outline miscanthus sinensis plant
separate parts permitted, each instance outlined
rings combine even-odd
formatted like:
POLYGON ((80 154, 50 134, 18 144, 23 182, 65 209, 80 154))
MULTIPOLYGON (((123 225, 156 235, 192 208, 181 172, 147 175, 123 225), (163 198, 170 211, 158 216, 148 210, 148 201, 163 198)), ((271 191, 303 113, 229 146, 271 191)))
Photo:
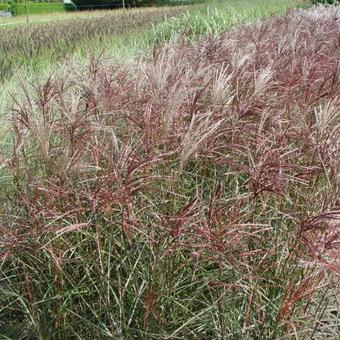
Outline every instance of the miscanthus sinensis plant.
MULTIPOLYGON (((135 10, 127 10, 122 12, 112 13, 100 16, 84 18, 78 17, 72 19, 56 21, 43 24, 33 24, 30 26, 23 25, 12 28, 1 28, 0 41, 0 81, 13 75, 19 67, 26 66, 27 68, 40 69, 39 61, 46 59, 53 63, 59 62, 76 52, 78 48, 81 44, 87 45, 102 43, 104 47, 108 37, 128 35, 137 30, 141 30, 147 27, 153 23, 162 22, 168 17, 179 15, 187 10, 188 6, 181 7, 149 8, 135 10)), ((192 9, 197 8, 192 5, 192 9)))
POLYGON ((336 281, 340 270, 339 245, 339 84, 339 19, 329 7, 323 17, 292 10, 286 15, 193 43, 179 39, 155 50, 152 60, 140 60, 128 65, 121 65, 106 59, 94 59, 86 66, 65 71, 63 76, 51 76, 44 82, 23 86, 20 93, 14 96, 12 115, 13 151, 2 156, 4 169, 11 179, 1 200, 0 328, 7 337, 25 338, 130 339, 279 339, 336 336, 336 322, 324 316, 338 313, 330 308, 335 302, 330 299, 331 279, 336 281))
POLYGON ((201 8, 195 11, 187 12, 182 15, 169 17, 165 21, 153 26, 149 39, 153 42, 164 43, 179 33, 188 37, 193 40, 198 38, 203 35, 216 35, 227 29, 231 29, 236 26, 243 23, 260 22, 264 17, 285 12, 288 8, 305 7, 310 4, 305 1, 287 0, 283 1, 279 0, 254 0, 250 1, 246 0, 230 0, 228 1, 218 1, 210 2, 209 6, 201 8))

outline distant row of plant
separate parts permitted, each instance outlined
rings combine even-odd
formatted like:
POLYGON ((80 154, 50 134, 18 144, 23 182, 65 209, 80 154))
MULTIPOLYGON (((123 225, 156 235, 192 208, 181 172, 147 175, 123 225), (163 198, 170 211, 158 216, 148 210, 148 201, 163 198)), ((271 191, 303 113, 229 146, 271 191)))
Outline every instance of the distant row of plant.
MULTIPOLYGON (((73 10, 103 9, 116 8, 125 6, 130 7, 152 6, 163 5, 173 5, 186 4, 201 3, 206 0, 124 0, 74 0, 68 4, 57 0, 32 0, 27 3, 29 14, 35 14, 61 12, 73 10)), ((10 0, 7 2, 0 2, 0 11, 10 11, 14 16, 24 15, 26 12, 26 4, 24 0, 10 0)), ((317 4, 338 4, 340 0, 312 0, 312 3, 317 4)))
POLYGON ((227 10, 223 8, 203 9, 200 5, 187 7, 155 8, 144 9, 136 15, 131 11, 124 14, 118 12, 114 15, 108 15, 100 18, 76 19, 42 25, 32 26, 27 34, 27 27, 10 28, 6 29, 6 33, 0 37, 0 47, 3 57, 0 61, 0 80, 11 77, 14 71, 19 65, 31 68, 31 66, 36 67, 36 60, 52 58, 53 62, 62 60, 75 52, 84 41, 99 39, 101 44, 113 35, 128 33, 135 29, 145 28, 150 24, 149 34, 144 37, 149 45, 163 43, 169 40, 178 33, 195 39, 198 35, 217 34, 227 28, 233 27, 239 23, 257 20, 271 13, 280 13, 290 7, 299 5, 294 1, 287 1, 277 4, 274 0, 267 2, 261 6, 261 1, 255 1, 245 9, 237 1, 228 3, 234 5, 227 10), (190 7, 190 13, 186 12, 190 7))
POLYGON ((278 14, 284 12, 286 9, 294 7, 299 8, 306 8, 306 2, 297 2, 293 0, 286 0, 280 3, 275 3, 275 1, 268 1, 264 3, 254 0, 251 6, 244 7, 241 2, 237 4, 233 3, 233 6, 229 6, 221 10, 219 7, 213 8, 208 7, 207 10, 203 10, 198 12, 188 12, 180 16, 172 17, 152 28, 153 38, 156 43, 163 43, 170 40, 173 35, 180 34, 185 36, 192 40, 195 40, 202 35, 216 35, 226 29, 230 29, 241 23, 247 23, 261 19, 270 14, 278 14))
MULTIPOLYGON (((35 14, 61 12, 73 10, 106 9, 115 8, 119 8, 124 6, 129 7, 154 6, 163 5, 174 5, 198 3, 204 2, 204 0, 132 0, 91 0, 73 0, 73 2, 68 3, 64 3, 60 1, 29 1, 27 4, 29 14, 35 14)), ((14 16, 24 15, 26 12, 26 3, 22 0, 11 0, 7 2, 0 2, 0 11, 10 11, 14 16)))
POLYGON ((0 66, 0 80, 11 76, 13 72, 19 65, 24 66, 32 65, 40 58, 45 60, 50 58, 54 61, 59 61, 75 52, 79 44, 83 41, 91 39, 97 39, 101 40, 114 35, 119 35, 126 34, 134 30, 143 28, 154 23, 162 22, 168 17, 172 17, 180 14, 188 8, 181 5, 181 7, 157 8, 151 8, 138 11, 115 12, 100 17, 86 18, 78 18, 40 25, 33 25, 29 28, 22 26, 14 28, 7 28, 0 31, 5 33, 0 35, 0 49, 1 53, 0 66))

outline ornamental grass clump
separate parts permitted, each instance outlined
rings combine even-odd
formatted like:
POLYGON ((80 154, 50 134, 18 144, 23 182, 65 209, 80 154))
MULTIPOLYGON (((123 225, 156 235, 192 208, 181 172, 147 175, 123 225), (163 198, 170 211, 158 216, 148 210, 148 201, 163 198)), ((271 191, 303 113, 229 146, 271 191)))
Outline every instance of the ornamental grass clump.
POLYGON ((128 34, 138 29, 142 29, 153 23, 161 22, 167 18, 178 15, 184 12, 189 7, 168 7, 164 8, 155 8, 125 11, 118 14, 107 14, 102 16, 89 18, 77 18, 42 24, 34 24, 28 27, 26 25, 13 28, 2 28, 0 38, 0 80, 13 75, 14 71, 23 65, 33 65, 38 58, 46 58, 54 62, 58 62, 71 55, 76 51, 80 43, 86 41, 90 43, 96 40, 101 41, 110 36, 118 36, 128 34))
POLYGON ((1 211, 0 324, 4 334, 45 339, 52 334, 57 338, 222 339, 226 338, 269 339, 335 336, 337 330, 329 317, 336 314, 331 298, 331 283, 340 271, 339 244, 339 99, 339 21, 336 8, 327 8, 325 16, 315 16, 303 11, 291 11, 286 15, 191 43, 181 38, 155 50, 153 58, 120 65, 107 59, 92 59, 88 65, 32 85, 23 85, 22 92, 14 97, 12 116, 13 145, 11 153, 2 156, 11 181, 1 211))

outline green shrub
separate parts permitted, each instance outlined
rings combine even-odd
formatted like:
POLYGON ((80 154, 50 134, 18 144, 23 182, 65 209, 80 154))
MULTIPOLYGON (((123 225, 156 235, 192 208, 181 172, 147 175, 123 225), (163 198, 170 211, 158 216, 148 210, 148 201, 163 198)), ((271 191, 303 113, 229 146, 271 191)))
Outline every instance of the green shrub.
POLYGON ((74 3, 64 3, 63 6, 64 4, 64 9, 67 11, 72 11, 76 9, 76 5, 75 7, 74 3))
POLYGON ((77 9, 90 9, 99 8, 97 9, 104 8, 102 9, 107 8, 121 7, 122 5, 122 1, 120 0, 73 0, 73 2, 75 5, 77 9))
POLYGON ((313 0, 313 4, 328 4, 330 5, 339 4, 339 0, 313 0))
POLYGON ((8 3, 0 3, 0 11, 7 11, 11 8, 10 7, 8 3))

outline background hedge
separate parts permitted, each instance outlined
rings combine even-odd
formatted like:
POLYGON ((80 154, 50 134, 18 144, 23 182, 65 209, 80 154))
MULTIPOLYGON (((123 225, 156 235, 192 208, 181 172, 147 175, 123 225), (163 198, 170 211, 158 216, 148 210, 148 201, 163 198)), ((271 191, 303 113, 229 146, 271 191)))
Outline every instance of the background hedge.
POLYGON ((313 0, 313 3, 316 4, 328 4, 332 5, 335 4, 339 4, 340 0, 313 0))

